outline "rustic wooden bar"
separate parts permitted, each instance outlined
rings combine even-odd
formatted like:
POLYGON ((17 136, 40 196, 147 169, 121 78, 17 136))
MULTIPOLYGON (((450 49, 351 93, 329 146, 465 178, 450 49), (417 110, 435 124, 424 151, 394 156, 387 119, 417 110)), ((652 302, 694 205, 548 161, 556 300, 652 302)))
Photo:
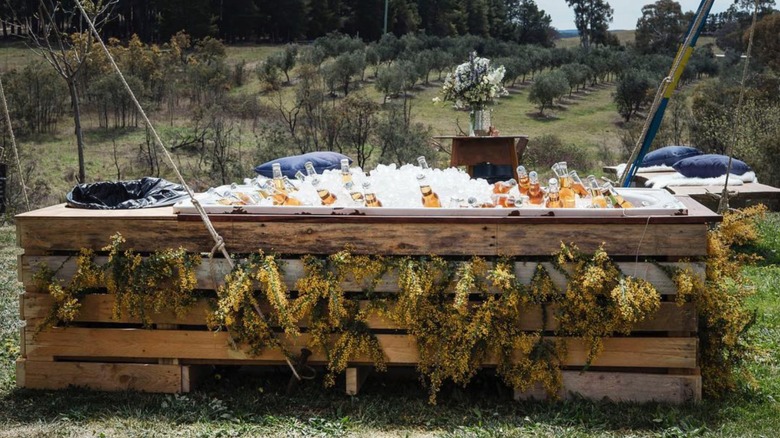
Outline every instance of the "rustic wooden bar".
MULTIPOLYGON (((285 281, 291 290, 304 271, 299 256, 306 254, 330 254, 342 250, 348 242, 355 253, 390 255, 437 255, 445 257, 515 256, 515 272, 519 280, 529 284, 537 263, 549 264, 547 259, 563 242, 576 244, 588 253, 603 245, 625 273, 649 280, 665 298, 656 316, 635 326, 635 336, 606 338, 603 352, 583 374, 587 350, 581 340, 567 337, 563 397, 575 392, 586 397, 638 401, 654 400, 681 403, 701 399, 701 381, 697 366, 697 315, 692 305, 679 306, 673 302, 675 287, 658 265, 675 265, 681 260, 695 260, 707 254, 707 229, 721 218, 688 197, 680 197, 689 214, 676 216, 572 217, 386 217, 357 215, 337 216, 224 214, 210 216, 230 252, 241 256, 261 250, 279 254, 285 259, 285 281)), ((180 246, 193 253, 208 253, 214 244, 198 216, 175 214, 171 208, 116 211, 77 210, 57 205, 17 216, 18 244, 25 250, 19 262, 19 277, 26 289, 20 301, 20 316, 27 322, 22 334, 22 356, 17 365, 17 383, 22 387, 56 389, 72 385, 104 390, 136 390, 154 392, 187 392, 193 389, 202 366, 223 364, 250 365, 281 364, 285 360, 279 351, 267 350, 257 357, 231 346, 226 334, 207 331, 205 318, 211 307, 210 298, 200 299, 184 316, 166 312, 152 316, 153 329, 143 328, 138 318, 113 316, 114 297, 106 294, 87 295, 72 327, 37 328, 51 310, 52 298, 34 282, 33 276, 42 265, 57 269, 57 277, 65 281, 75 274, 75 254, 84 247, 99 252, 118 231, 127 239, 126 247, 143 254, 180 246)), ((367 322, 371 329, 381 330, 377 335, 390 366, 415 365, 418 355, 415 342, 391 321, 380 315, 372 315, 367 322)), ((553 332, 557 327, 554 306, 529 306, 520 325, 523 330, 553 332)), ((215 290, 230 268, 224 259, 205 259, 197 271, 198 289, 215 290)), ((367 357, 357 357, 347 372, 347 393, 355 394, 366 377, 367 357)), ((396 277, 388 275, 376 287, 377 292, 397 292, 396 277)), ((296 338, 283 338, 292 350, 307 346, 306 333, 296 338)), ((567 279, 549 268, 554 284, 563 289, 567 279)), ((309 362, 315 365, 326 363, 323 353, 315 351, 309 362)), ((344 282, 343 290, 359 292, 363 285, 344 282)), ((516 397, 540 397, 538 388, 516 397)), ((704 265, 694 263, 694 268, 703 276, 704 265)), ((487 360, 483 366, 495 366, 495 360, 487 360)), ((106 258, 98 255, 98 264, 106 258)))

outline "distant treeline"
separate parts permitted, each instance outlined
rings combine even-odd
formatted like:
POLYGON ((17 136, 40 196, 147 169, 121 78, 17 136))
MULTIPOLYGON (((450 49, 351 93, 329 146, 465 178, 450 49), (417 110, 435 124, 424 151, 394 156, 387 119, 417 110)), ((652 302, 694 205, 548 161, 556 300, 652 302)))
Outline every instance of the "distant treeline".
MULTIPOLYGON (((106 36, 127 40, 135 33, 146 43, 159 43, 167 41, 180 30, 198 39, 207 36, 216 37, 228 43, 244 41, 255 42, 261 41, 282 42, 312 40, 336 31, 370 41, 377 41, 384 32, 385 6, 387 2, 387 31, 399 36, 412 32, 423 32, 429 35, 440 36, 475 35, 549 46, 555 37, 550 16, 538 7, 533 0, 387 0, 271 0, 115 0, 111 22, 102 27, 106 36)), ((0 32, 4 37, 25 30, 19 23, 29 23, 34 29, 38 24, 40 3, 61 3, 60 25, 70 25, 77 30, 82 24, 75 18, 69 22, 67 11, 73 9, 73 0, 5 0, 0 2, 0 32)))

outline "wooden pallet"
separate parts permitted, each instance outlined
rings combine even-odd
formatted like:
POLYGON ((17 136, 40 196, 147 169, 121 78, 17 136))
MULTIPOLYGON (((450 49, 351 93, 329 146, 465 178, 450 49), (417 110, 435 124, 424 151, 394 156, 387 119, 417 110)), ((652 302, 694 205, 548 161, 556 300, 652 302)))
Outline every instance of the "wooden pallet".
MULTIPOLYGON (((706 224, 719 219, 685 197, 690 216, 657 218, 608 218, 605 224, 591 218, 469 218, 455 219, 346 217, 276 217, 216 216, 215 224, 232 252, 279 251, 289 255, 285 262, 285 283, 292 290, 304 267, 296 255, 309 253, 328 254, 342 249, 347 235, 356 252, 403 255, 511 255, 525 258, 514 266, 519 280, 529 283, 538 262, 558 249, 561 240, 577 243, 584 251, 594 250, 604 239, 611 254, 633 259, 619 262, 624 273, 649 280, 665 298, 657 315, 635 327, 637 335, 604 339, 604 351, 583 374, 587 352, 582 340, 567 337, 563 397, 576 393, 589 398, 640 401, 656 400, 679 403, 701 399, 701 379, 697 367, 697 314, 691 305, 678 306, 673 301, 676 287, 655 263, 634 261, 634 257, 651 258, 673 266, 678 259, 706 254, 706 224)), ((189 392, 207 365, 265 365, 285 363, 281 352, 269 349, 254 357, 241 348, 232 348, 225 332, 208 332, 205 321, 214 299, 202 298, 183 316, 167 312, 152 316, 152 328, 143 328, 138 317, 113 318, 114 296, 103 293, 84 297, 81 312, 70 327, 37 328, 50 312, 53 299, 36 285, 32 278, 41 265, 58 270, 58 277, 66 281, 75 273, 75 255, 80 248, 101 249, 118 230, 128 239, 128 246, 143 253, 182 245, 195 253, 212 249, 201 223, 171 214, 170 209, 141 210, 136 212, 89 212, 56 206, 17 216, 18 240, 26 253, 19 259, 19 277, 26 289, 20 300, 20 315, 27 323, 22 332, 22 353, 17 365, 17 383, 21 387, 55 389, 74 385, 109 391, 189 392)), ((415 341, 396 324, 375 313, 368 320, 369 327, 376 330, 389 366, 414 366, 419 359, 415 341)), ((523 330, 551 333, 557 329, 556 306, 529 306, 519 324, 523 330)), ((215 290, 229 269, 224 260, 206 259, 197 271, 198 289, 215 290)), ((347 393, 356 394, 366 378, 370 357, 357 357, 346 372, 347 393)), ((294 338, 282 337, 290 350, 295 352, 308 345, 306 333, 294 338)), ((389 294, 397 290, 397 280, 390 272, 375 289, 389 294)), ((308 362, 317 366, 327 363, 323 353, 315 350, 308 362)), ((548 270, 557 286, 564 289, 567 280, 553 269, 548 270)), ((360 292, 364 285, 344 282, 344 291, 360 292)), ((538 387, 516 398, 542 397, 538 387)), ((483 366, 495 366, 496 359, 487 359, 483 366)), ((704 265, 694 267, 703 276, 704 265)))

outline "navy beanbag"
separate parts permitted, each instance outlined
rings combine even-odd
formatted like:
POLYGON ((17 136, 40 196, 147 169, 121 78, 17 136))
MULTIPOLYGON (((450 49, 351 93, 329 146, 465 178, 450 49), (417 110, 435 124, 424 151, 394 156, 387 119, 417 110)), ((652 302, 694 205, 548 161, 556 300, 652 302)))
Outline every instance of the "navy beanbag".
MULTIPOLYGON (((728 167, 729 157, 724 155, 708 154, 706 155, 700 155, 684 159, 679 161, 673 165, 674 169, 685 177, 694 178, 715 178, 725 175, 728 167)), ((752 170, 745 162, 736 159, 733 159, 730 173, 734 175, 743 175, 752 170)))
POLYGON ((686 146, 667 146, 648 153, 644 158, 640 167, 667 166, 672 166, 677 162, 685 158, 702 155, 701 151, 695 148, 686 146))
POLYGON ((269 178, 273 177, 272 166, 275 162, 280 164, 283 175, 293 179, 295 175, 299 170, 305 173, 305 164, 308 160, 312 162, 317 173, 320 174, 326 170, 339 169, 341 160, 347 158, 351 164, 352 160, 349 157, 335 152, 325 151, 313 152, 301 155, 286 157, 264 163, 255 167, 255 172, 265 177, 269 178))

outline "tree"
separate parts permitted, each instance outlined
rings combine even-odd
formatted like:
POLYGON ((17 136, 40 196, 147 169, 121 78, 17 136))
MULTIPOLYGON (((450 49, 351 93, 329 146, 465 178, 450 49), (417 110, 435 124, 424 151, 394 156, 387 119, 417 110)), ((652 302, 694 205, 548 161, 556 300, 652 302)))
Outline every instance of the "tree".
MULTIPOLYGON (((81 27, 85 26, 78 9, 65 9, 60 1, 49 0, 40 0, 38 16, 41 25, 37 28, 31 29, 28 35, 34 51, 50 64, 67 85, 70 97, 74 121, 74 131, 77 142, 78 164, 78 178, 81 183, 86 181, 84 150, 84 139, 81 123, 80 84, 82 72, 93 46, 94 39, 90 31, 81 27)), ((99 31, 109 18, 114 1, 99 1, 85 4, 86 12, 99 31)))
POLYGON ((618 111, 627 123, 631 118, 650 98, 650 91, 654 83, 647 72, 635 69, 632 69, 625 72, 620 78, 615 92, 613 98, 618 108, 618 111))
MULTIPOLYGON (((772 69, 776 72, 780 72, 780 38, 777 37, 780 35, 780 13, 776 13, 771 15, 766 16, 756 23, 754 42, 753 55, 759 63, 761 63, 772 69)), ((746 44, 749 37, 747 33, 745 36, 746 44)))
POLYGON ((521 44, 537 44, 546 47, 552 47, 554 37, 556 33, 551 25, 552 18, 544 10, 540 10, 534 0, 509 0, 506 5, 507 9, 507 17, 510 23, 511 34, 511 38, 521 44))
POLYGON ((347 150, 354 153, 359 167, 365 168, 366 163, 373 153, 375 147, 369 142, 369 138, 373 135, 376 125, 376 114, 379 110, 379 106, 373 101, 362 93, 354 93, 341 102, 341 117, 344 122, 339 136, 340 140, 339 143, 341 151, 347 150))
POLYGON ((640 53, 651 54, 656 53, 674 55, 678 49, 692 16, 682 12, 680 4, 672 0, 659 0, 642 8, 642 17, 637 21, 636 38, 636 48, 640 53))
POLYGON ((569 90, 569 85, 565 75, 560 70, 555 71, 539 75, 535 80, 531 88, 528 98, 530 102, 535 104, 539 107, 540 115, 544 115, 544 109, 552 107, 555 99, 562 97, 569 90))
POLYGON ((581 45, 585 51, 589 51, 591 46, 600 44, 607 45, 609 38, 608 28, 613 18, 614 11, 606 1, 602 0, 566 0, 567 4, 574 9, 575 15, 575 25, 580 34, 581 45))
POLYGON ((331 63, 326 65, 322 71, 327 83, 335 89, 336 86, 340 87, 346 97, 349 94, 350 86, 353 82, 353 78, 361 74, 365 67, 365 56, 363 51, 353 51, 355 52, 345 53, 339 56, 331 63))

